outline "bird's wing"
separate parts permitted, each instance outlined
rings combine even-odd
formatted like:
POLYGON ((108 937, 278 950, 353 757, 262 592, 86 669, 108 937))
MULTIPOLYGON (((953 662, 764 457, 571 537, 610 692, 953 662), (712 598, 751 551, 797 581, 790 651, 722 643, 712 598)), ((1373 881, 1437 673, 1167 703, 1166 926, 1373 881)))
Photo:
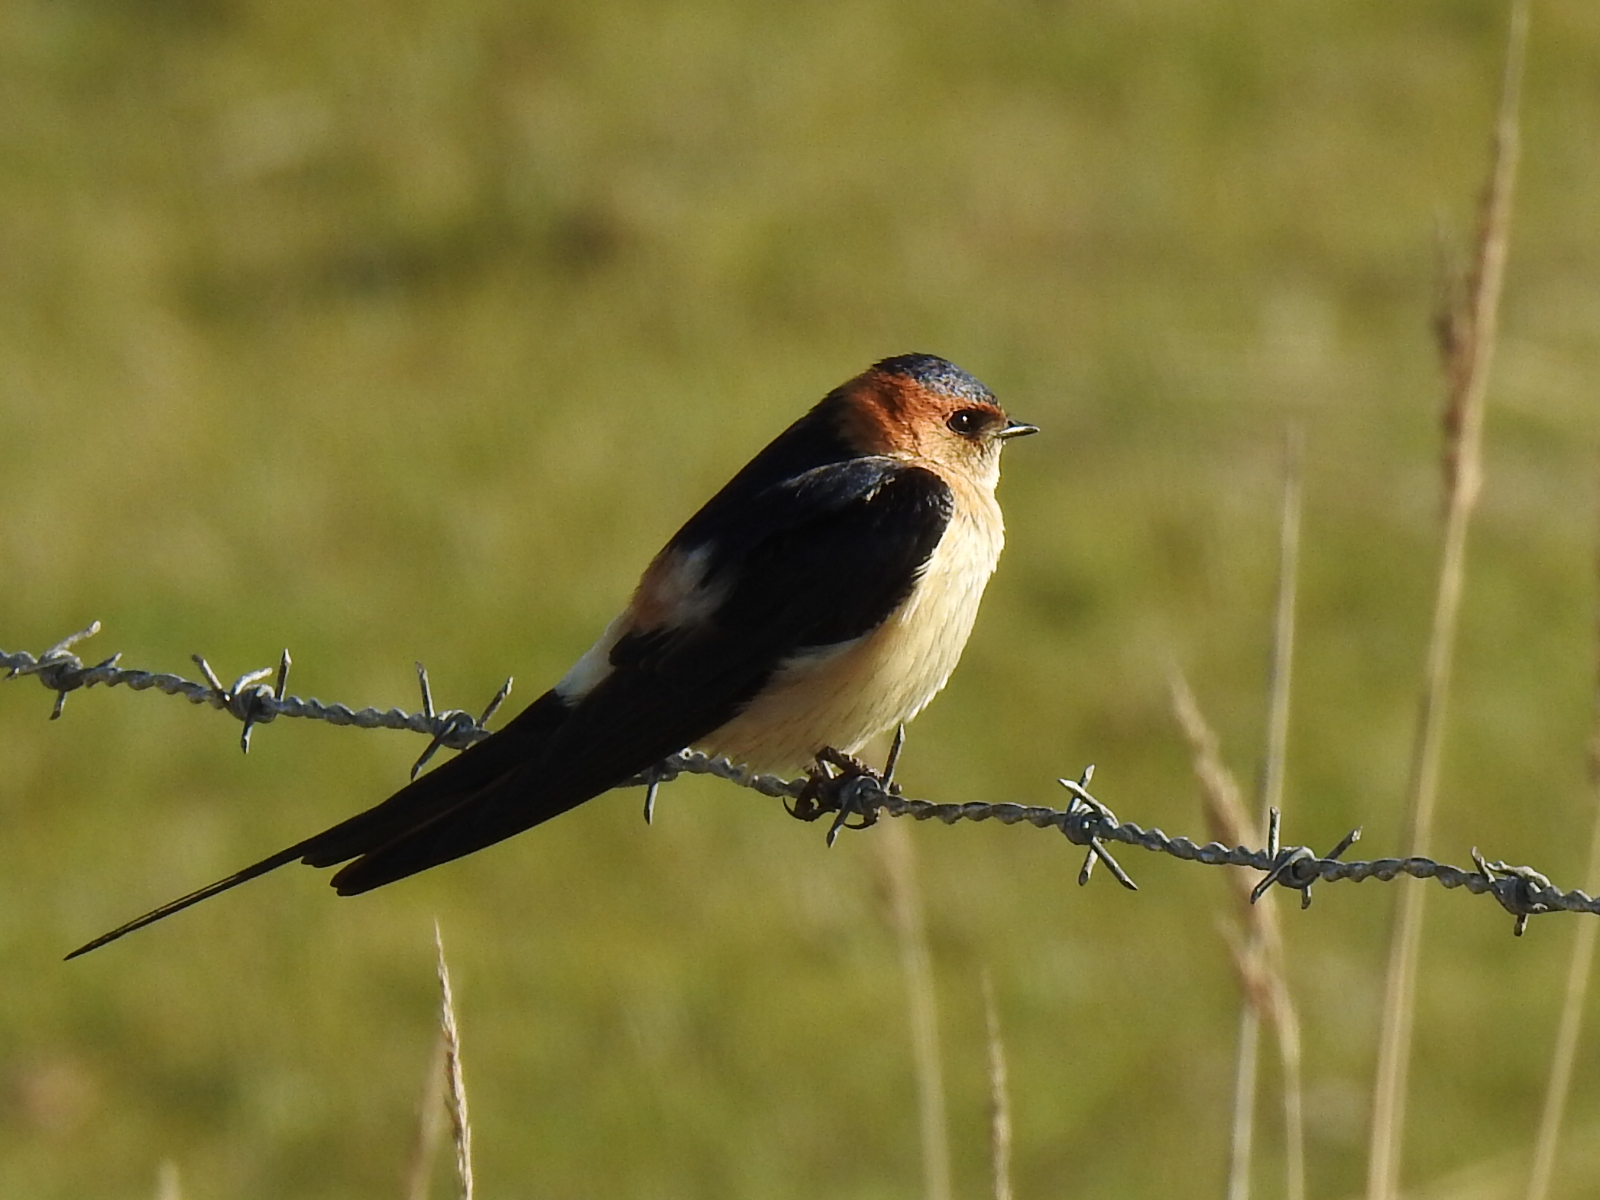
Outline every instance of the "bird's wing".
MULTIPOLYGON (((870 458, 829 465, 776 484, 712 527, 721 530, 710 542, 667 549, 708 552, 703 584, 720 601, 697 620, 629 631, 611 649, 611 669, 552 727, 539 750, 440 812, 437 796, 428 803, 435 815, 421 828, 405 828, 384 844, 369 847, 333 880, 341 894, 364 891, 476 850, 555 816, 702 738, 732 718, 791 656, 860 637, 880 624, 906 598, 949 521, 953 500, 948 486, 934 473, 890 459, 870 458)), ((488 753, 502 733, 459 755, 456 764, 488 753)), ((314 846, 306 860, 323 866, 331 856, 314 846)), ((404 802, 408 788, 372 812, 404 802)), ((411 786, 418 791, 445 767, 411 786)))

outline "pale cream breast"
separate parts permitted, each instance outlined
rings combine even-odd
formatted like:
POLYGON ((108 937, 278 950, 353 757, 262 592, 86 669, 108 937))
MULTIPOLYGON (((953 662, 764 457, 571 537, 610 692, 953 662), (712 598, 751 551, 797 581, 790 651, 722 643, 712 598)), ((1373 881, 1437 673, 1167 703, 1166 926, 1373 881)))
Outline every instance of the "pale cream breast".
POLYGON ((985 586, 994 570, 1003 544, 1003 522, 991 490, 968 486, 958 491, 956 511, 907 600, 878 628, 848 643, 794 658, 781 666, 770 684, 740 714, 699 743, 699 748, 760 769, 787 769, 805 765, 825 746, 853 754, 871 738, 915 716, 945 684, 956 665, 973 626, 985 586))

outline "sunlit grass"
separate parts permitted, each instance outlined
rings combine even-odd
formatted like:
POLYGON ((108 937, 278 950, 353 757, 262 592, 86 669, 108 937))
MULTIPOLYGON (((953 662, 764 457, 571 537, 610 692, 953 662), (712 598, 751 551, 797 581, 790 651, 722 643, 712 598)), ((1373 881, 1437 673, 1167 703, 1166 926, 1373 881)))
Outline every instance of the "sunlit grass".
MULTIPOLYGON (((1054 802, 1052 778, 1098 763, 1097 791, 1126 817, 1197 833, 1201 821, 1165 689, 1176 658, 1242 762, 1258 740, 1274 587, 1281 428, 1290 413, 1306 428, 1304 553, 1286 837, 1322 845, 1359 823, 1373 852, 1393 851, 1432 583, 1436 521, 1433 222, 1467 228, 1502 55, 1499 5, 1334 3, 1245 12, 1194 6, 637 5, 164 3, 132 9, 80 0, 13 4, 0 23, 0 646, 38 649, 98 616, 104 653, 171 670, 202 650, 227 678, 294 650, 296 690, 358 704, 414 703, 413 659, 428 663, 440 704, 478 708, 508 672, 525 703, 591 641, 655 548, 733 468, 828 388, 881 355, 920 348, 950 355, 1046 432, 1011 452, 1002 489, 1011 540, 960 672, 911 732, 902 778, 917 795, 1054 802)), ((0 691, 0 1195, 146 1195, 169 1159, 190 1196, 394 1196, 410 1150, 419 1071, 435 1036, 429 920, 440 914, 469 1014, 475 1149, 485 1191, 558 1195, 914 1196, 921 1162, 898 954, 875 892, 871 832, 831 849, 765 801, 693 780, 667 787, 650 830, 631 792, 594 803, 531 836, 374 896, 337 902, 310 871, 283 872, 69 968, 56 959, 87 936, 387 794, 419 749, 404 736, 273 724, 244 761, 224 719, 153 695, 79 693, 53 726, 44 692, 23 681, 0 691)), ((1073 886, 1077 857, 1037 831, 914 827, 938 996, 956 1192, 989 1184, 985 1015, 970 981, 987 965, 1005 1033, 1016 1195, 1189 1195, 1224 1179, 1235 986, 1211 925, 1228 898, 1218 880, 1168 863, 1133 864, 1143 891, 1073 886)), ((1525 117, 1525 163, 1435 842, 1457 861, 1471 844, 1577 882, 1587 811, 1596 306, 1600 18, 1591 4, 1552 0, 1537 9, 1525 117)), ((1409 1170, 1420 1180, 1529 1147, 1566 945, 1538 923, 1519 945, 1489 907, 1454 894, 1430 905, 1430 974, 1420 998, 1409 1170)), ((1330 888, 1284 924, 1304 1029, 1312 1195, 1359 1185, 1387 894, 1330 888)), ((1600 1123, 1600 1097, 1579 1056, 1572 1127, 1600 1123)))

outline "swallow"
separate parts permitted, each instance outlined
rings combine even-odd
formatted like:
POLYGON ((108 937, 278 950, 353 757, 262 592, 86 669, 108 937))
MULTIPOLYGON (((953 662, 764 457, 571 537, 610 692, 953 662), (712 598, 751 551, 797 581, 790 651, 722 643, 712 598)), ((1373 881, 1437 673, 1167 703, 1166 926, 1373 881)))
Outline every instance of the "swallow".
POLYGON ((340 896, 362 893, 485 848, 560 815, 689 746, 761 769, 790 768, 859 750, 868 740, 911 719, 942 689, 957 663, 1002 549, 1004 529, 996 494, 1002 446, 1037 427, 1011 420, 987 387, 952 363, 930 354, 888 357, 834 390, 751 460, 673 536, 647 567, 629 603, 559 682, 505 726, 370 809, 129 922, 71 953, 76 957, 293 861, 339 870, 330 881, 340 896))

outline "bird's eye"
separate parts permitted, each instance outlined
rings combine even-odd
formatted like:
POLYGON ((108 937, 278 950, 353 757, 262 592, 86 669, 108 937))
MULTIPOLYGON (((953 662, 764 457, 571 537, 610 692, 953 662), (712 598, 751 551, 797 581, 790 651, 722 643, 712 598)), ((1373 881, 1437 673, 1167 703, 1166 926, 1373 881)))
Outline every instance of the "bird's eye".
POLYGON ((991 414, 981 409, 968 409, 958 411, 948 418, 947 427, 960 436, 969 438, 976 437, 984 431, 993 419, 991 414))

